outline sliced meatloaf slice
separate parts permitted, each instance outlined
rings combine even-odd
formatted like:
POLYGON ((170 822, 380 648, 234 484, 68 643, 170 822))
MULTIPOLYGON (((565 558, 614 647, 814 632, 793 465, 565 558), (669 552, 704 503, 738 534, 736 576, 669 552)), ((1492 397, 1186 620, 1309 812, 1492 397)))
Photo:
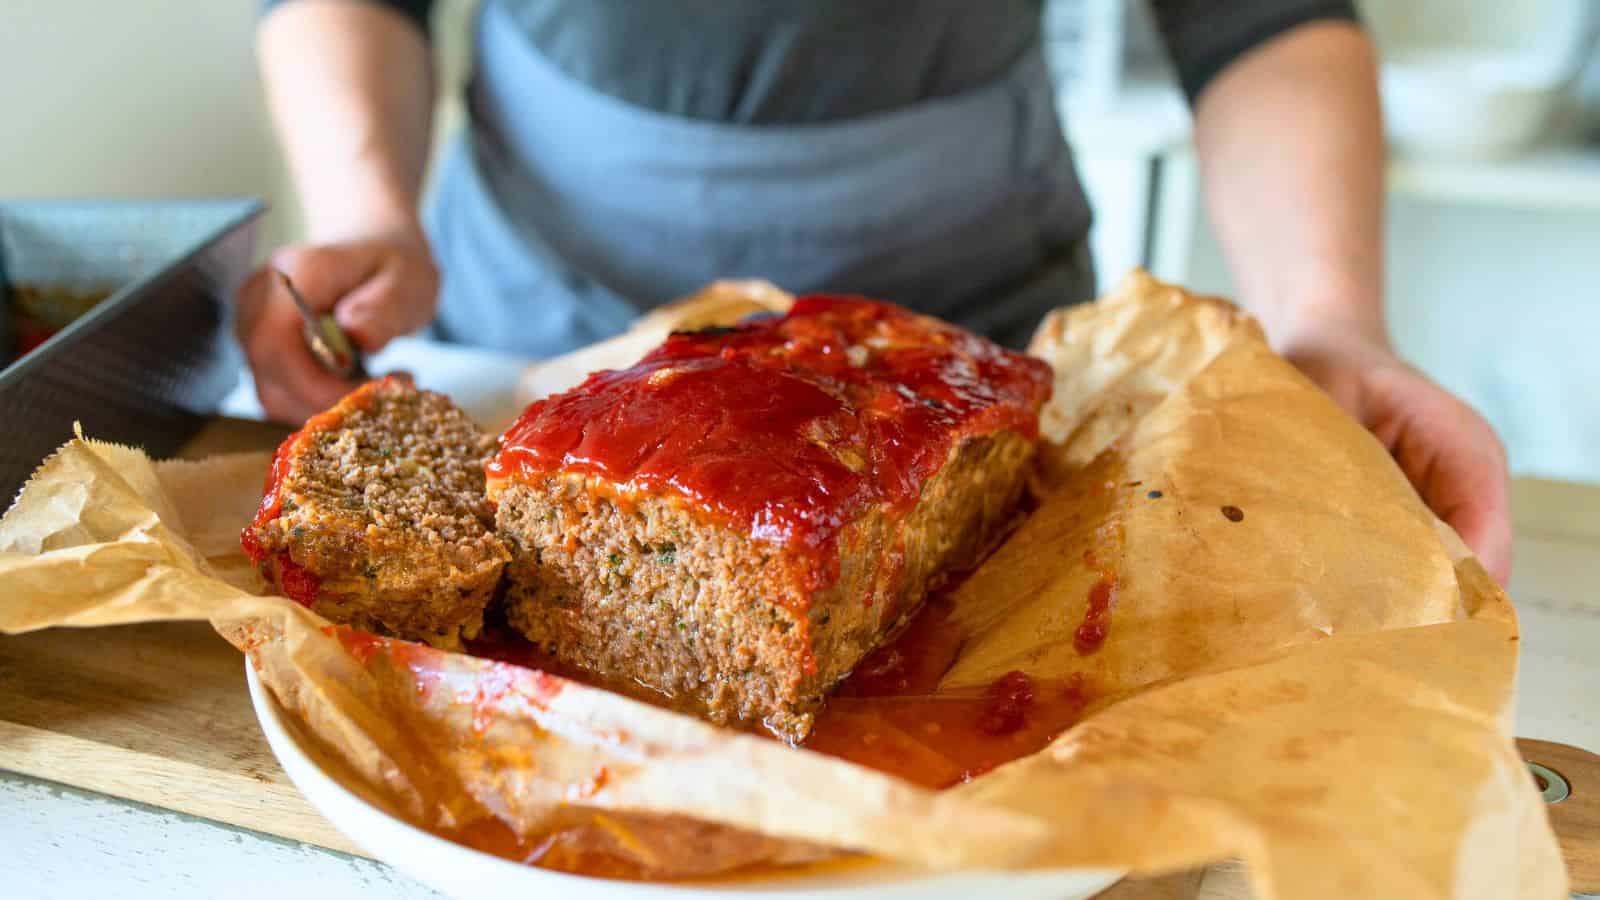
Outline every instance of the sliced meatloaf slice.
POLYGON ((630 370, 598 372, 575 389, 533 404, 510 431, 489 471, 488 490, 513 559, 507 570, 506 615, 514 627, 557 658, 613 678, 631 679, 717 721, 759 722, 791 741, 804 737, 827 691, 907 616, 945 574, 972 565, 1012 514, 1030 471, 1039 407, 1049 394, 1049 367, 946 324, 884 303, 857 298, 808 297, 797 301, 790 314, 733 328, 674 335, 630 370))
POLYGON ((476 633, 510 554, 492 529, 493 515, 484 493, 484 465, 494 452, 496 442, 442 395, 417 389, 404 379, 392 376, 365 384, 285 440, 273 460, 259 514, 241 535, 242 546, 272 585, 331 620, 386 634, 452 648, 476 633))

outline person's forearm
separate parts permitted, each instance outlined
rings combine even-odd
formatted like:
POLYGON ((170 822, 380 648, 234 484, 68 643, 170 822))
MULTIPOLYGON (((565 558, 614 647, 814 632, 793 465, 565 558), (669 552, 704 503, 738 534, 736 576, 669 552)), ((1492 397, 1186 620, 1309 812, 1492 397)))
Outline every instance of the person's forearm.
POLYGON ((371 3, 331 0, 300 0, 275 7, 263 20, 258 31, 257 50, 271 112, 294 179, 312 241, 340 240, 415 227, 421 183, 428 155, 433 98, 432 58, 423 35, 400 15, 371 3))
POLYGON ((1307 24, 1280 35, 1236 60, 1202 91, 1195 108, 1195 133, 1208 209, 1243 302, 1262 319, 1269 335, 1280 347, 1328 325, 1350 326, 1386 341, 1382 307, 1382 222, 1384 151, 1373 47, 1364 33, 1351 24, 1330 22, 1307 24))

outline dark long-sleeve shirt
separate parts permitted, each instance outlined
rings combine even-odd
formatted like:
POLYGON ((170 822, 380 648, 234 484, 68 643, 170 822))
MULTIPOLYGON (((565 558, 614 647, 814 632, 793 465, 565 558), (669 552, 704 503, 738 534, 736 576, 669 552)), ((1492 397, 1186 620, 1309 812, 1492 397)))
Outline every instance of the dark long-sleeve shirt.
MULTIPOLYGON (((1040 38, 1041 0, 613 0, 485 0, 509 11, 541 53, 570 75, 597 90, 632 104, 668 114, 746 124, 793 124, 851 118, 963 92, 997 77, 1040 38)), ((1351 0, 1152 0, 1152 7, 1186 93, 1192 100, 1232 59, 1281 32, 1316 19, 1355 20, 1351 0)), ((393 9, 426 33, 432 0, 367 0, 393 9)), ((266 0, 269 7, 294 0, 266 0)))

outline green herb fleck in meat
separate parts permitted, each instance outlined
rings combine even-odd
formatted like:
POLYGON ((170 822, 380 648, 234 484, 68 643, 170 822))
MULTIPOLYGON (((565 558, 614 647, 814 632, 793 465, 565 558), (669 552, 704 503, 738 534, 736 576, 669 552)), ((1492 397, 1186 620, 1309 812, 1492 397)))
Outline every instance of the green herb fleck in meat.
POLYGON ((608 557, 609 564, 613 570, 621 567, 623 559, 621 555, 617 553, 611 553, 608 557))
POLYGON ((666 544, 657 552, 656 557, 657 562, 662 565, 671 565, 675 564, 676 555, 675 546, 671 544, 666 544))

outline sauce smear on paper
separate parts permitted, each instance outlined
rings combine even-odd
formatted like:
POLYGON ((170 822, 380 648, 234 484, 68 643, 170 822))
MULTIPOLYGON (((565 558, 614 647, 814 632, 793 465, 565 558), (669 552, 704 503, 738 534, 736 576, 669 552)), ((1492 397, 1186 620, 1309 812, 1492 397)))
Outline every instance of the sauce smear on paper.
POLYGON ((1115 604, 1118 581, 1115 573, 1103 566, 1091 551, 1086 551, 1083 557, 1086 567, 1099 572, 1100 578, 1089 590, 1084 618, 1074 633, 1073 641, 1075 650, 1081 655, 1088 655, 1098 650, 1105 640, 1110 630, 1112 610, 1115 604))
MULTIPOLYGON (((986 685, 938 690, 939 683, 955 661, 966 636, 951 620, 949 600, 937 596, 918 612, 896 638, 868 655, 827 701, 802 747, 872 768, 929 788, 944 788, 966 781, 1002 764, 1035 753, 1077 721, 1092 698, 1091 686, 1078 674, 1066 679, 1039 679, 1019 670, 1006 673, 986 685)), ((543 671, 673 709, 671 700, 632 682, 611 682, 556 660, 492 618, 481 636, 466 644, 470 654, 543 671)))
MULTIPOLYGON (((969 635, 953 616, 949 590, 930 599, 895 638, 869 654, 826 702, 802 748, 862 765, 931 789, 942 789, 970 780, 1004 764, 1040 751, 1080 719, 1095 697, 1095 687, 1081 672, 1066 678, 1043 679, 1022 671, 1009 671, 985 684, 941 689, 940 684, 959 657, 969 635)), ((643 867, 618 838, 639 829, 657 841, 697 825, 688 819, 637 819, 573 806, 568 817, 541 834, 520 836, 499 821, 483 820, 440 836, 513 861, 578 874, 621 879, 673 880, 643 867)), ((481 636, 467 643, 468 653, 615 691, 668 709, 672 701, 635 683, 611 683, 543 653, 491 613, 481 636)), ((1105 640, 1118 574, 1088 553, 1083 561, 1100 578, 1090 589, 1088 609, 1072 640, 1082 653, 1086 629, 1093 631, 1093 648, 1105 640)), ((721 874, 779 871, 765 865, 721 874)), ((1105 534, 1112 546, 1121 542, 1119 529, 1105 534)), ((475 715, 492 715, 495 704, 488 701, 475 715)), ((607 775, 601 770, 589 782, 598 788, 607 775)), ((690 842, 713 838, 690 833, 690 842)))
POLYGON ((1091 698, 1083 678, 1036 679, 1021 671, 1008 672, 986 686, 939 691, 938 684, 955 660, 965 637, 951 621, 948 601, 933 599, 897 638, 870 654, 827 702, 803 747, 873 768, 930 788, 945 788, 977 776, 997 766, 1036 752, 1079 719, 1091 698))

